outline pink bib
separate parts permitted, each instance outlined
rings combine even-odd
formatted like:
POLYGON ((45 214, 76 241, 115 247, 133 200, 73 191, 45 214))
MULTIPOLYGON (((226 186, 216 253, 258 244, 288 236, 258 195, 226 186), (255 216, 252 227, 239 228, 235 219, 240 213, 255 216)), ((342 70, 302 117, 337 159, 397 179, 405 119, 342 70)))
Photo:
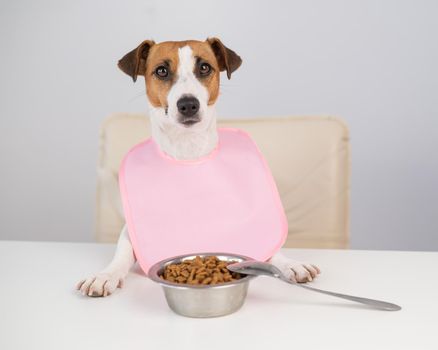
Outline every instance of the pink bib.
POLYGON ((219 138, 218 147, 207 157, 193 161, 182 161, 176 160, 163 153, 151 138, 133 147, 124 158, 119 174, 119 180, 125 216, 132 245, 137 259, 141 267, 146 274, 151 266, 158 261, 177 255, 207 252, 221 252, 245 255, 261 261, 269 259, 283 244, 287 234, 287 222, 277 189, 266 162, 255 144, 248 134, 238 129, 223 128, 218 130, 219 138))

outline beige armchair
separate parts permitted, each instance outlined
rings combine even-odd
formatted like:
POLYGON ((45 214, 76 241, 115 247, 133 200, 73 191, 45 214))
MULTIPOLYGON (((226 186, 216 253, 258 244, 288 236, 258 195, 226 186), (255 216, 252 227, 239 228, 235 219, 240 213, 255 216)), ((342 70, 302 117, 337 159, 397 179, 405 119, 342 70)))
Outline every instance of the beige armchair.
MULTIPOLYGON (((240 120, 219 120, 219 126, 229 126, 243 129, 250 133, 266 158, 277 184, 288 220, 289 232, 285 247, 332 248, 347 248, 349 239, 349 186, 350 164, 349 136, 347 126, 338 119, 330 117, 289 117, 285 118, 250 119, 240 120)), ((133 146, 150 135, 149 119, 144 115, 134 114, 116 114, 105 120, 101 126, 98 171, 96 213, 96 239, 101 242, 116 242, 124 222, 117 182, 119 165, 125 153, 133 146)))

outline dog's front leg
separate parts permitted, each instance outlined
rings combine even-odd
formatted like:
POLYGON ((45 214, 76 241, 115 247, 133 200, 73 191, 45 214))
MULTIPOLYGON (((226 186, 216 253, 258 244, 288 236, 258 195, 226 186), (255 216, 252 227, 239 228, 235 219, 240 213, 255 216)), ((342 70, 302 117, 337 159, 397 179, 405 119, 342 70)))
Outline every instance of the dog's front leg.
POLYGON ((269 262, 279 268, 285 276, 293 281, 303 283, 312 281, 320 272, 320 269, 316 266, 312 264, 298 261, 289 258, 284 256, 280 251, 271 258, 269 262))
POLYGON ((118 287, 122 288, 124 279, 135 261, 133 250, 128 234, 126 224, 123 228, 119 238, 115 254, 110 264, 103 270, 97 274, 87 279, 80 281, 77 285, 77 290, 80 290, 83 295, 93 296, 94 297, 107 296, 113 293, 118 287))

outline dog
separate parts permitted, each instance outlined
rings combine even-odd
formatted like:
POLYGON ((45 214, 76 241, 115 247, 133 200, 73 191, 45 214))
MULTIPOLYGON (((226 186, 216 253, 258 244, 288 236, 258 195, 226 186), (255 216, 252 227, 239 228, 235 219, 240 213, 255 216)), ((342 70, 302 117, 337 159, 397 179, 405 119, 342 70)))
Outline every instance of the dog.
MULTIPOLYGON (((216 148, 218 141, 216 122, 215 104, 219 96, 220 72, 226 72, 228 79, 240 67, 242 60, 235 52, 227 47, 217 38, 209 38, 205 41, 197 41, 193 40, 155 43, 151 40, 145 40, 136 48, 125 55, 118 63, 118 67, 136 82, 138 76, 144 76, 146 85, 146 93, 149 106, 152 137, 162 152, 178 160, 193 160, 208 155, 216 148)), ((77 289, 84 295, 96 297, 105 297, 110 295, 118 288, 122 288, 127 274, 136 261, 126 225, 121 232, 113 259, 107 267, 98 273, 77 283, 77 289)), ((312 264, 295 261, 277 252, 269 261, 276 266, 291 280, 302 283, 312 281, 320 272, 319 268, 312 264)))

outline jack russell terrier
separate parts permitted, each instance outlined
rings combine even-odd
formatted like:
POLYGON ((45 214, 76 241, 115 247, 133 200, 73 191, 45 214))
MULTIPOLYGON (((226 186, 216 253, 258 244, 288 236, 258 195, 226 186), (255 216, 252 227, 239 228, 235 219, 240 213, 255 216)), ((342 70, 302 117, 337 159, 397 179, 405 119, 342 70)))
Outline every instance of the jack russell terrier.
MULTIPOLYGON (((238 69, 242 61, 236 53, 228 48, 218 38, 210 38, 205 41, 185 41, 156 43, 150 40, 143 41, 139 46, 124 56, 118 63, 119 68, 136 82, 137 76, 144 76, 146 84, 146 92, 150 109, 150 117, 152 138, 162 151, 169 156, 179 160, 193 160, 208 155, 216 148, 218 141, 216 122, 215 104, 219 94, 220 72, 225 71, 229 80, 234 71, 238 69)), ((83 295, 94 296, 107 296, 123 286, 124 279, 136 260, 125 224, 120 234, 114 258, 107 267, 100 272, 78 283, 77 288, 83 295)), ((278 253, 271 257, 270 262, 279 268, 289 278, 297 282, 311 282, 320 272, 319 268, 312 264, 295 261, 278 253)))

